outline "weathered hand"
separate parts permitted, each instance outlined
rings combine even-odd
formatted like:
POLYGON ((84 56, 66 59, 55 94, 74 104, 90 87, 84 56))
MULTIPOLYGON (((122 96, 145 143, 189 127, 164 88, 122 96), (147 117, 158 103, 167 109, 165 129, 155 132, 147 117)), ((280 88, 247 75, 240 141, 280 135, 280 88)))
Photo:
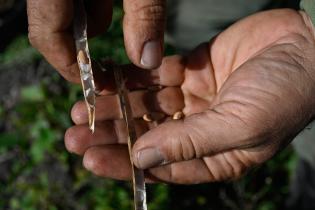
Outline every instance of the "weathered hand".
MULTIPOLYGON (((189 184, 238 178, 249 168, 267 160, 291 141, 296 134, 314 117, 315 94, 315 46, 313 26, 306 14, 286 9, 262 12, 248 17, 238 22, 219 35, 211 43, 199 45, 188 57, 173 56, 165 58, 160 68, 154 71, 145 71, 129 69, 125 72, 129 79, 128 85, 131 90, 160 84, 166 88, 157 92, 138 90, 129 93, 134 116, 139 117, 146 113, 161 112, 170 115, 182 109, 186 116, 184 120, 167 120, 156 127, 140 119, 137 120, 137 130, 140 136, 133 149, 133 158, 137 167, 147 170, 147 180, 189 184)), ((107 89, 103 91, 104 95, 97 99, 96 130, 94 135, 90 134, 87 124, 87 115, 84 102, 77 102, 72 111, 72 118, 77 125, 69 129, 65 136, 66 147, 70 151, 84 156, 84 166, 97 175, 119 179, 129 179, 131 173, 126 141, 126 129, 123 125, 117 96, 107 89)))
MULTIPOLYGON (((32 45, 40 51, 45 57, 67 80, 78 83, 80 80, 76 57, 74 42, 72 34, 73 8, 73 0, 27 0, 27 4, 29 27, 29 38, 32 45)), ((140 67, 149 69, 158 67, 161 63, 163 52, 163 40, 165 20, 165 0, 140 0, 136 1, 128 0, 124 0, 124 16, 123 25, 125 44, 127 53, 132 62, 140 67)), ((113 5, 112 0, 90 0, 87 7, 88 17, 88 35, 91 37, 99 34, 105 31, 111 22, 113 5)))

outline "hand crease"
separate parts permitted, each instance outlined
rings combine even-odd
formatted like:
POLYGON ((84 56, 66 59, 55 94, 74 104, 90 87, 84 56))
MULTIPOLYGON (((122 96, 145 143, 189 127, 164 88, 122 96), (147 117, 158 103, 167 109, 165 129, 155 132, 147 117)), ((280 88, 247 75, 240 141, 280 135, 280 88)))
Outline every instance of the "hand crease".
POLYGON ((210 167, 205 159, 208 158, 212 158, 210 157, 205 157, 203 158, 202 159, 203 163, 204 163, 209 174, 210 180, 211 181, 218 181, 218 178, 215 176, 210 167))

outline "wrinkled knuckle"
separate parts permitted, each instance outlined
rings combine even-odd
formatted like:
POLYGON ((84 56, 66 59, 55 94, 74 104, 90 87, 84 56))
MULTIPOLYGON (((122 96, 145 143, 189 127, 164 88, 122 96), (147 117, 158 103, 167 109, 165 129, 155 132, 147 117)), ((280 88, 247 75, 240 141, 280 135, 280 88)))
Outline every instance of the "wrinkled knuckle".
POLYGON ((175 161, 183 161, 190 160, 196 158, 200 158, 202 153, 200 148, 199 147, 195 145, 194 138, 193 140, 194 137, 190 135, 187 135, 186 130, 188 129, 182 129, 185 131, 180 132, 176 135, 174 135, 178 138, 173 140, 175 141, 172 141, 172 152, 175 161))
POLYGON ((139 20, 150 21, 165 21, 165 6, 160 4, 150 4, 152 5, 147 5, 139 8, 136 13, 139 20))
POLYGON ((33 24, 35 22, 39 22, 41 19, 39 14, 40 10, 39 8, 38 10, 38 1, 36 0, 28 0, 27 3, 27 12, 28 20, 29 24, 33 24))
POLYGON ((131 5, 126 6, 124 19, 128 20, 127 21, 127 22, 132 21, 132 22, 136 21, 136 24, 139 25, 141 24, 142 27, 148 27, 146 26, 150 24, 151 30, 155 30, 156 33, 160 33, 164 27, 165 22, 166 18, 165 9, 166 11, 166 5, 165 1, 161 0, 152 0, 150 1, 142 1, 136 2, 131 5))
POLYGON ((30 43, 34 48, 38 48, 40 39, 40 35, 42 34, 42 18, 40 14, 39 15, 40 10, 37 7, 35 3, 37 1, 28 1, 27 13, 28 15, 28 36, 30 43))

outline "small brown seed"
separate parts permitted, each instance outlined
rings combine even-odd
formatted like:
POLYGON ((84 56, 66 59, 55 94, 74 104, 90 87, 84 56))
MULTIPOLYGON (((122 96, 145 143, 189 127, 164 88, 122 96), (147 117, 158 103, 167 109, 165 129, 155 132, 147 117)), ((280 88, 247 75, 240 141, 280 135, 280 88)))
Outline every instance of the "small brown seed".
POLYGON ((147 122, 152 122, 153 120, 150 114, 144 114, 143 116, 143 120, 147 122))
POLYGON ((178 120, 183 118, 184 117, 184 113, 181 111, 177 111, 179 112, 174 113, 173 118, 174 120, 178 120))
POLYGON ((85 64, 89 64, 89 60, 85 52, 81 50, 78 52, 77 58, 80 63, 85 64))
POLYGON ((163 119, 164 117, 165 119, 165 114, 158 112, 151 112, 153 113, 145 114, 143 116, 143 120, 147 122, 158 121, 163 119))

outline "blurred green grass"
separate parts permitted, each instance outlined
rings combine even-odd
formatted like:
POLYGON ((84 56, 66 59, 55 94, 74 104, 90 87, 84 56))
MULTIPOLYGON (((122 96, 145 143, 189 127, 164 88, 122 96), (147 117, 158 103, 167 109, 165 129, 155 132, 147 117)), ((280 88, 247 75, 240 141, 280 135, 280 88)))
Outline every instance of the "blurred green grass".
MULTIPOLYGON (((81 86, 66 83, 54 70, 35 83, 26 85, 20 90, 18 102, 10 109, 0 104, 0 124, 4 127, 0 135, 0 205, 0 209, 21 210, 30 210, 45 209, 49 210, 66 209, 86 210, 84 209, 111 210, 118 209, 123 210, 132 209, 132 200, 131 187, 129 183, 110 180, 96 177, 85 170, 81 164, 81 158, 67 152, 64 146, 63 137, 65 130, 72 125, 69 115, 70 110, 75 101, 82 99, 81 86)), ((148 186, 149 202, 149 210, 168 209, 212 209, 212 206, 216 206, 220 209, 270 210, 277 209, 283 205, 284 198, 288 196, 288 183, 296 162, 296 158, 291 148, 289 148, 261 167, 254 170, 245 177, 237 182, 220 184, 217 197, 213 197, 207 193, 215 188, 215 184, 192 186, 179 186, 159 184, 148 186)), ((102 36, 91 40, 90 45, 93 58, 110 58, 119 63, 127 63, 128 59, 124 50, 123 38, 121 28, 122 11, 120 5, 115 5, 112 24, 108 32, 102 36)), ((0 65, 8 65, 24 62, 28 63, 39 62, 43 59, 37 51, 30 47, 27 36, 24 35, 16 38, 0 56, 0 65)), ((169 46, 167 54, 174 52, 169 46)))

